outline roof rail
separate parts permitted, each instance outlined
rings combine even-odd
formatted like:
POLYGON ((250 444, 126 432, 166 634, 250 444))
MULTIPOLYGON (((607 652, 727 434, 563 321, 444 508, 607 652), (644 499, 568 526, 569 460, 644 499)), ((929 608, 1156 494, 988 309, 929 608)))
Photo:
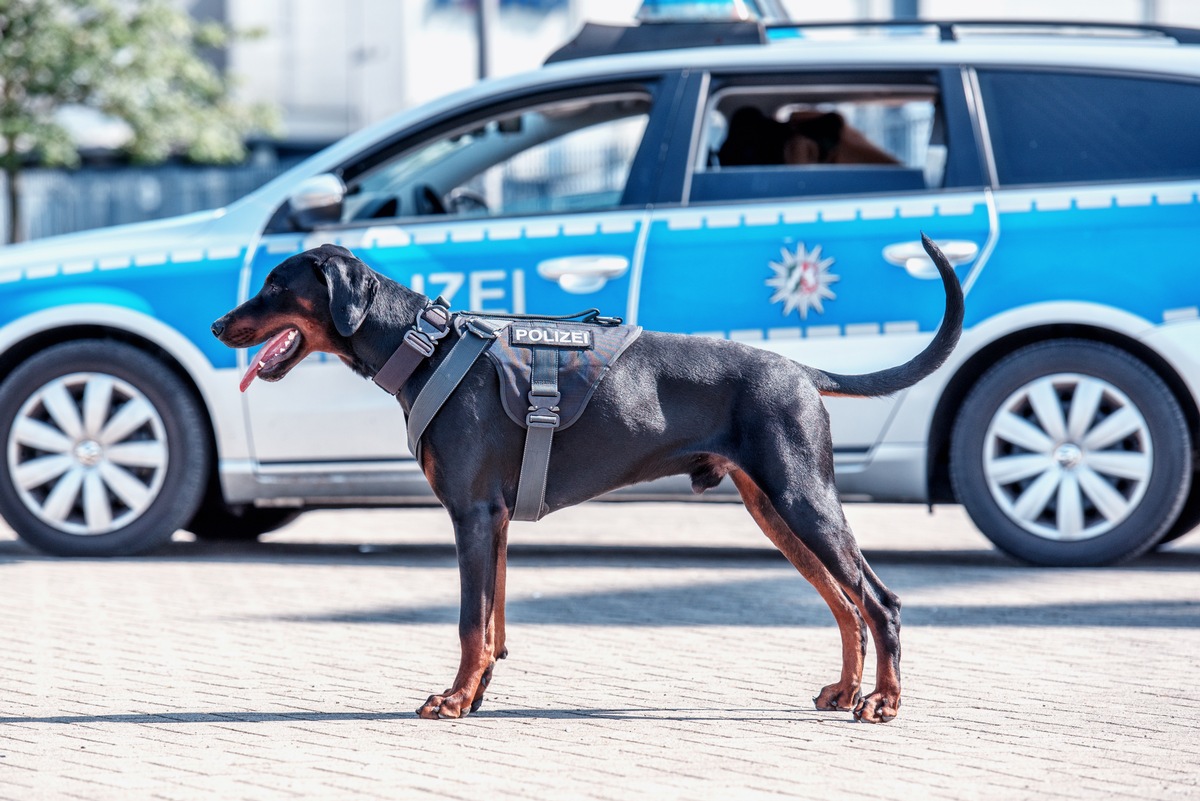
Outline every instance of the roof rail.
POLYGON ((768 31, 850 28, 913 28, 928 27, 937 28, 941 41, 959 41, 957 28, 991 28, 1015 30, 1043 30, 1047 33, 1064 30, 1075 32, 1094 32, 1098 34, 1122 32, 1137 34, 1153 34, 1172 39, 1181 44, 1200 44, 1200 29, 1144 23, 1098 22, 1080 21, 989 19, 940 20, 921 19, 906 20, 859 20, 843 22, 784 23, 768 23, 768 31))
POLYGON ((763 23, 758 21, 700 22, 646 22, 634 25, 617 25, 586 23, 576 37, 552 53, 546 60, 546 64, 607 54, 645 52, 708 46, 763 44, 768 41, 763 23))
POLYGON ((764 44, 773 39, 776 32, 794 32, 800 35, 807 30, 903 28, 934 28, 942 41, 959 41, 958 29, 975 28, 1027 31, 1089 33, 1102 34, 1123 32, 1136 35, 1153 35, 1171 39, 1181 44, 1200 44, 1200 29, 1139 23, 984 19, 952 20, 915 19, 911 20, 861 20, 813 23, 744 21, 649 22, 631 25, 586 23, 576 36, 545 59, 546 64, 608 54, 646 52, 713 46, 764 44))

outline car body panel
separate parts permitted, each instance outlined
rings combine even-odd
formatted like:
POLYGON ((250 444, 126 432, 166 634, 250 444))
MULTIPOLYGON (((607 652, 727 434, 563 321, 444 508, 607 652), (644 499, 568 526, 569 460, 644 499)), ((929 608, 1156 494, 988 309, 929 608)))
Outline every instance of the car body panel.
POLYGON ((1198 180, 1047 187, 999 187, 986 148, 986 121, 971 70, 994 66, 1200 78, 1200 49, 1163 42, 1062 42, 1047 48, 1045 38, 1005 35, 944 42, 914 36, 875 41, 783 41, 765 45, 622 55, 558 63, 529 74, 486 81, 350 135, 222 210, 29 243, 0 250, 0 354, 41 333, 95 325, 133 334, 165 350, 193 380, 213 420, 224 496, 231 503, 306 505, 421 502, 431 498, 406 449, 403 418, 392 399, 330 357, 311 356, 282 384, 257 383, 245 396, 235 391, 250 354, 224 348, 207 331, 212 320, 255 292, 272 265, 323 241, 344 244, 384 273, 432 296, 444 293, 455 309, 562 314, 593 306, 651 329, 744 340, 809 364, 846 373, 868 372, 904 362, 928 343, 941 317, 945 298, 938 284, 886 261, 884 247, 917 241, 920 234, 974 243, 978 253, 957 268, 967 294, 965 335, 949 362, 928 380, 889 399, 830 399, 839 487, 851 497, 927 501, 932 416, 957 374, 991 344, 1037 326, 1088 326, 1139 342, 1161 355, 1195 397, 1200 397, 1200 366, 1195 355, 1200 282, 1176 280, 1195 271, 1200 201, 1198 180), (623 82, 652 86, 655 104, 631 181, 640 182, 635 205, 600 212, 466 219, 375 219, 299 233, 273 227, 292 192, 304 178, 343 171, 494 110, 540 98, 623 82), (822 71, 852 74, 918 71, 937 77, 955 142, 956 181, 947 189, 750 202, 689 202, 696 141, 712 81, 743 74, 810 75, 822 71), (629 269, 590 291, 570 292, 539 274, 539 266, 556 258, 625 259, 629 269), (817 250, 830 278, 820 308, 792 304, 770 280, 817 250), (1121 279, 1081 283, 1069 270, 1046 267, 1066 231, 1078 259, 1112 270, 1121 279))

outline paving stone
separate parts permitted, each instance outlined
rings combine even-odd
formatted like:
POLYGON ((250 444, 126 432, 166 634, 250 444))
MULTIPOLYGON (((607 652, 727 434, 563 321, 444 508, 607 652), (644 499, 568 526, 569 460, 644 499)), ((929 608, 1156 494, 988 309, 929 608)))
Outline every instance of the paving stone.
POLYGON ((904 707, 892 725, 855 724, 848 714, 814 711, 809 699, 839 672, 839 640, 829 610, 732 504, 596 504, 511 528, 508 660, 500 663, 484 709, 464 722, 422 722, 412 713, 430 692, 444 688, 457 667, 457 575, 450 527, 441 510, 312 512, 257 545, 197 543, 185 534, 159 553, 139 559, 63 560, 38 556, 0 528, 0 673, 6 693, 0 709, 0 799, 171 799, 562 799, 859 798, 898 799, 1184 798, 1200 796, 1200 692, 1192 674, 1200 665, 1200 534, 1127 566, 1104 570, 1037 570, 1018 565, 991 550, 958 509, 850 505, 846 511, 875 570, 904 599, 904 707))

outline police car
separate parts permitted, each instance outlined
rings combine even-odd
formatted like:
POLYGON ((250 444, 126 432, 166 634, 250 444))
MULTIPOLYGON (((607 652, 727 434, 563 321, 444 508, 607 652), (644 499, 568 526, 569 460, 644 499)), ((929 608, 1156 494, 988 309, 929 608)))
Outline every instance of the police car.
MULTIPOLYGON (((331 359, 311 357, 283 382, 237 392, 248 354, 226 349, 208 331, 212 320, 252 294, 275 263, 321 242, 345 245, 375 268, 462 311, 569 313, 589 306, 651 329, 745 341, 842 374, 898 365, 923 347, 939 324, 944 295, 918 240, 927 231, 953 260, 966 293, 966 329, 952 360, 928 381, 887 400, 829 398, 838 485, 847 500, 964 504, 981 531, 1006 552, 1037 565, 1116 563, 1183 534, 1200 522, 1195 443, 1200 439, 1200 143, 1200 31, 1136 26, 944 23, 803 26, 746 20, 588 28, 533 74, 487 81, 348 137, 228 207, 175 219, 37 241, 0 252, 0 513, 28 544, 59 555, 144 553, 184 527, 203 537, 252 538, 318 506, 430 504, 429 488, 405 446, 404 421, 393 400, 331 359)), ((681 498, 690 493, 684 481, 634 488, 628 497, 681 498)))

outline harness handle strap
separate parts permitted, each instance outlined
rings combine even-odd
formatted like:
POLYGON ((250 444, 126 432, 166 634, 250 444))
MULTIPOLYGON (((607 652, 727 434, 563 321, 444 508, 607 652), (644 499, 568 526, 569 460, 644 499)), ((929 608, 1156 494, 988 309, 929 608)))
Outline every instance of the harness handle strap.
POLYGON ((510 320, 544 321, 557 322, 577 321, 581 323, 593 324, 605 326, 616 326, 622 324, 624 318, 605 316, 601 316, 597 308, 591 308, 573 314, 561 315, 546 315, 472 311, 466 313, 474 317, 500 317, 510 320))
POLYGON ((391 395, 396 395, 424 360, 432 355, 437 342, 448 334, 450 326, 450 312, 440 296, 437 301, 425 308, 405 335, 402 343, 375 375, 372 380, 391 395))
POLYGON ((545 491, 553 436, 561 421, 558 404, 561 399, 558 382, 560 352, 557 348, 539 347, 533 349, 533 354, 529 411, 526 418, 527 432, 513 515, 513 520, 536 521, 543 515, 545 491))
POLYGON ((421 437, 428 425, 461 382, 476 360, 491 344, 500 330, 507 326, 507 321, 473 320, 464 329, 464 335, 458 340, 418 395, 408 415, 408 441, 410 452, 418 457, 421 437))

